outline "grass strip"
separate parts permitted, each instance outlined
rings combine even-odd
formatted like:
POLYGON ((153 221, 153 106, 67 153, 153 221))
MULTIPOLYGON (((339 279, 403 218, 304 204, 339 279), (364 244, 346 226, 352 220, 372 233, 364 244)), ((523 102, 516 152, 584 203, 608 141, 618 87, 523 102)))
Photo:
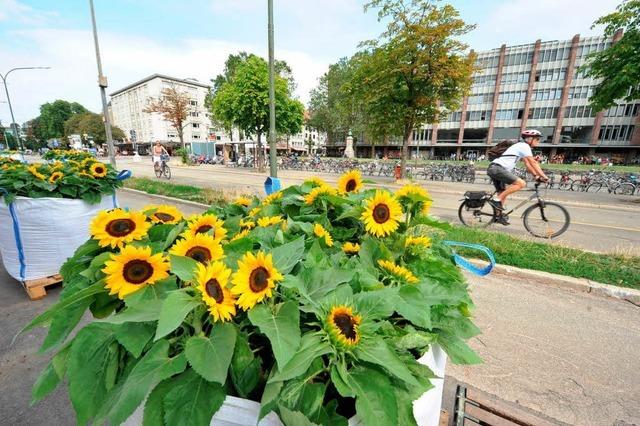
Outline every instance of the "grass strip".
MULTIPOLYGON (((530 241, 500 233, 457 226, 452 226, 450 230, 446 231, 446 238, 452 240, 485 245, 494 252, 497 263, 527 269, 538 270, 551 273, 579 278, 584 278, 602 283, 631 288, 640 289, 640 257, 611 254, 602 254, 585 251, 578 249, 530 241)), ((457 252, 461 255, 469 257, 478 257, 478 251, 456 247, 457 252)))
MULTIPOLYGON (((576 249, 527 240, 500 233, 451 225, 450 229, 445 231, 446 239, 485 245, 495 253, 496 261, 501 264, 579 278, 585 278, 602 283, 631 288, 640 289, 640 257, 608 254, 599 254, 576 249)), ((125 187, 146 192, 150 194, 163 195, 210 205, 228 202, 237 195, 214 189, 175 184, 146 178, 132 178, 125 181, 125 187)), ((459 254, 468 257, 478 257, 478 251, 460 248, 455 248, 459 254)))

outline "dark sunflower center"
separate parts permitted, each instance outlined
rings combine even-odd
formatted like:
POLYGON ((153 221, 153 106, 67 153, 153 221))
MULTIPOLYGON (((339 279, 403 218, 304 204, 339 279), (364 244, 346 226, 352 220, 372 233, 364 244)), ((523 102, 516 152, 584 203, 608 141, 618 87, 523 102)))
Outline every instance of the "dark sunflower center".
POLYGON ((196 233, 207 233, 209 230, 213 229, 213 226, 209 225, 202 225, 196 229, 196 233))
POLYGON ((341 334, 346 338, 350 340, 355 340, 357 336, 355 326, 355 324, 351 315, 344 313, 338 313, 333 316, 333 321, 335 325, 340 331, 341 334))
POLYGON ((390 211, 389 207, 385 204, 380 203, 382 204, 377 204, 373 210, 373 217, 375 221, 379 224, 382 224, 388 221, 390 217, 390 211))
POLYGON ((156 212, 158 213, 154 213, 154 215, 155 217, 163 222, 167 222, 172 221, 175 219, 173 215, 166 213, 160 212, 156 212))
POLYGON ((191 258, 199 262, 204 263, 208 261, 212 258, 210 250, 208 248, 200 246, 195 246, 186 251, 186 256, 191 258))
POLYGON ((134 221, 125 217, 120 219, 116 219, 109 222, 106 227, 106 230, 109 235, 115 237, 122 237, 127 235, 135 230, 136 226, 134 221))
POLYGON ((150 263, 145 260, 136 259, 128 262, 124 265, 123 272, 124 279, 131 284, 138 285, 144 282, 150 278, 153 274, 153 267, 150 263))
POLYGON ((270 275, 267 269, 263 267, 258 267, 251 272, 249 279, 249 284, 252 291, 257 293, 264 290, 268 285, 268 280, 270 275))
POLYGON ((346 190, 347 192, 351 192, 355 190, 357 186, 355 179, 351 179, 347 182, 346 186, 346 190))
POLYGON ((222 303, 224 300, 224 295, 221 287, 217 280, 218 279, 213 278, 208 281, 205 285, 206 293, 218 303, 222 303))
POLYGON ((54 181, 57 181, 60 177, 60 175, 54 175, 50 178, 54 181))

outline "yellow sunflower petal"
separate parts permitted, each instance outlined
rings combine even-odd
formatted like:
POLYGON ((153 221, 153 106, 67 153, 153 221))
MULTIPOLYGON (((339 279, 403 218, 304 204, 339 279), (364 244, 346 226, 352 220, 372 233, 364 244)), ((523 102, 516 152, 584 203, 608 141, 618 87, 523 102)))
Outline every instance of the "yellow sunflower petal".
POLYGON ((397 278, 404 280, 412 284, 419 282, 418 278, 409 270, 406 268, 395 264, 394 262, 386 260, 378 260, 378 265, 387 271, 392 274, 397 278))
POLYGON ((141 240, 147 233, 151 225, 142 213, 131 211, 125 211, 121 209, 114 209, 109 211, 102 211, 94 218, 90 224, 90 233, 93 239, 97 240, 100 247, 109 247, 113 248, 120 247, 135 240, 141 240))
POLYGON ((174 224, 179 222, 183 219, 183 215, 176 207, 168 205, 158 205, 156 206, 152 205, 144 208, 145 213, 146 212, 153 209, 154 210, 149 216, 152 221, 156 223, 170 224, 174 224))
POLYGON ((227 231, 224 227, 224 222, 216 216, 212 214, 204 214, 202 215, 197 215, 190 218, 185 234, 189 236, 194 236, 197 234, 207 233, 213 235, 215 240, 221 240, 225 238, 227 231))
POLYGON ((119 254, 112 254, 111 259, 105 262, 105 266, 102 270, 106 275, 106 286, 112 295, 117 294, 120 299, 143 288, 148 285, 152 285, 159 281, 169 276, 169 263, 167 258, 162 253, 151 255, 151 247, 145 247, 125 246, 119 254))
POLYGON ((339 346, 349 349, 357 345, 360 339, 360 334, 359 327, 362 321, 361 316, 355 313, 351 307, 344 305, 338 305, 332 307, 325 320, 325 327, 333 341, 339 346))
POLYGON ((343 251, 348 254, 354 254, 358 253, 360 249, 360 245, 357 243, 345 242, 342 247, 343 251))
POLYGON ((366 231, 378 237, 384 237, 395 231, 399 226, 399 222, 402 217, 402 208, 397 200, 392 195, 385 191, 378 190, 372 198, 366 200, 366 205, 365 210, 361 216, 361 220, 364 222, 366 231))
POLYGON ((276 283, 284 278, 274 266, 271 254, 266 254, 260 250, 256 255, 250 252, 245 253, 242 258, 238 261, 238 271, 233 274, 232 279, 233 286, 231 289, 231 293, 238 296, 237 305, 244 310, 250 309, 258 303, 267 298, 272 296, 276 283))
POLYGON ((187 235, 186 238, 177 241, 169 251, 170 254, 189 257, 199 262, 204 263, 221 259, 225 256, 221 244, 212 235, 199 233, 194 235, 187 235))
POLYGON ((96 178, 100 178, 106 176, 108 171, 107 167, 104 163, 98 162, 94 162, 96 163, 91 164, 90 169, 92 176, 96 178))
POLYGON ((345 173, 339 178, 338 183, 338 191, 344 194, 344 193, 359 192, 363 187, 363 182, 361 174, 359 170, 352 170, 345 173))
POLYGON ((203 300, 208 307, 210 313, 215 321, 229 321, 236 313, 236 300, 227 287, 231 273, 231 270, 225 266, 223 262, 219 261, 215 261, 205 265, 199 263, 196 278, 197 288, 201 295, 203 300))

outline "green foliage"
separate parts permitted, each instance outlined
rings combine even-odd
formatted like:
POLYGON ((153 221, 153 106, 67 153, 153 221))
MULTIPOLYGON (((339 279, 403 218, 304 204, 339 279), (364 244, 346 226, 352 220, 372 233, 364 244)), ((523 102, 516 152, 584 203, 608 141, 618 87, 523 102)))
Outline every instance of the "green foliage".
MULTIPOLYGON (((107 142, 103 116, 100 114, 89 112, 74 114, 64 123, 64 132, 65 136, 69 136, 73 134, 85 135, 85 134, 92 137, 93 141, 102 144, 107 142)), ((112 136, 114 140, 125 140, 125 133, 117 126, 112 126, 112 136)))
POLYGON ((40 106, 40 115, 38 119, 41 134, 44 139, 62 138, 65 134, 64 123, 76 114, 81 114, 89 112, 86 108, 76 102, 70 102, 62 100, 57 100, 51 103, 46 103, 40 106))
POLYGON ((182 164, 188 165, 189 163, 189 153, 187 149, 185 148, 180 148, 176 150, 176 153, 181 159, 182 164))
POLYGON ((224 225, 226 236, 215 240, 225 254, 203 268, 193 257, 175 255, 178 244, 205 243, 190 235, 197 217, 170 224, 155 224, 130 247, 150 247, 154 256, 164 256, 169 275, 152 283, 135 283, 128 267, 141 265, 131 257, 121 260, 123 247, 103 248, 90 239, 63 265, 64 287, 60 301, 27 327, 51 325, 42 350, 58 350, 33 386, 32 399, 36 402, 65 382, 79 424, 122 424, 145 400, 143 424, 209 424, 227 395, 261 401, 261 417, 274 410, 285 424, 348 424, 342 415, 353 397, 358 418, 365 424, 413 424, 412 404, 430 385, 431 371, 416 361, 433 343, 439 343, 454 362, 474 363, 480 360, 466 342, 480 332, 467 316, 473 307, 464 279, 451 260, 449 251, 436 237, 442 224, 417 212, 425 197, 410 194, 397 199, 405 211, 411 212, 394 233, 378 238, 368 234, 360 218, 375 191, 367 189, 358 194, 324 195, 308 205, 304 197, 314 188, 312 183, 286 189, 264 201, 252 198, 247 206, 223 203, 210 209, 224 225), (434 237, 431 246, 418 249, 405 246, 406 235, 434 237), (111 272, 104 267, 107 260, 123 261, 122 272, 111 272), (133 293, 118 298, 117 286, 136 284, 133 293), (359 253, 345 253, 342 248, 347 241, 361 245, 359 253), (86 324, 78 325, 89 309, 94 318, 86 324), (333 238, 319 237, 318 224, 333 238), (396 269, 390 269, 377 261, 390 261, 396 269))
POLYGON ((606 109, 617 104, 616 100, 623 100, 629 103, 640 98, 640 68, 638 64, 640 60, 640 0, 625 0, 616 8, 616 12, 611 13, 600 18, 595 22, 592 28, 601 25, 605 25, 604 34, 608 37, 613 37, 616 31, 620 29, 624 31, 621 39, 614 43, 606 50, 589 54, 587 62, 580 68, 587 76, 601 80, 595 87, 592 95, 589 100, 593 109, 597 111, 606 109))

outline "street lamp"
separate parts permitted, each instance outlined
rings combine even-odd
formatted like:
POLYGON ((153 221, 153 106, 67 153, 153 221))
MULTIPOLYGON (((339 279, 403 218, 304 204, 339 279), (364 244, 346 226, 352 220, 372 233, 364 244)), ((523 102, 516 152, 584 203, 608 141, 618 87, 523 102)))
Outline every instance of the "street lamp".
POLYGON ((12 121, 11 126, 21 151, 24 149, 22 145, 21 138, 20 140, 18 129, 15 128, 16 124, 12 108, 6 80, 9 74, 14 71, 19 70, 47 69, 50 69, 50 67, 17 67, 8 71, 4 75, 0 74, 0 78, 2 79, 4 85, 11 116, 12 121))

